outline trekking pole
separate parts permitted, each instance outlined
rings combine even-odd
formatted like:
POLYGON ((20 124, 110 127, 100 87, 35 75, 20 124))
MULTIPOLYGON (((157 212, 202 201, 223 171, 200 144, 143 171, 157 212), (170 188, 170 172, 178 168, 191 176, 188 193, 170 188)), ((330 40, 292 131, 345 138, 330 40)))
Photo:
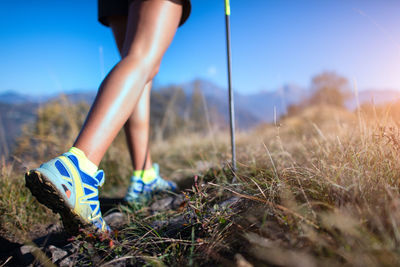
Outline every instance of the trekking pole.
POLYGON ((226 33, 227 55, 227 60, 228 80, 229 102, 229 106, 230 128, 231 139, 232 161, 232 166, 234 174, 233 182, 237 181, 236 180, 236 157, 235 134, 235 127, 234 104, 234 97, 232 88, 231 75, 231 52, 230 29, 230 4, 229 0, 225 0, 225 15, 226 33))

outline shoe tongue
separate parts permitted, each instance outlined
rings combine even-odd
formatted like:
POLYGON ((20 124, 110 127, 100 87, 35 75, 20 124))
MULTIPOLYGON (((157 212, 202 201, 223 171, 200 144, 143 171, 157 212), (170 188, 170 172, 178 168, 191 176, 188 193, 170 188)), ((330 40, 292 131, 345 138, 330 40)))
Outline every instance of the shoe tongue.
POLYGON ((94 177, 98 182, 98 186, 100 187, 104 184, 105 180, 105 175, 103 170, 98 170, 94 176, 94 177))

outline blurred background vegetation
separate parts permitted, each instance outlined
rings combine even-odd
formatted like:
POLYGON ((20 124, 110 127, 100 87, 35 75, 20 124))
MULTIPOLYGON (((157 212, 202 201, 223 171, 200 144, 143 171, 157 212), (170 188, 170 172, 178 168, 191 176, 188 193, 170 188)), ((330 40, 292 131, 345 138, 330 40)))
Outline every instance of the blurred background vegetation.
MULTIPOLYGON (((164 241, 162 232, 150 236, 148 242, 135 243, 139 248, 133 252, 124 248, 131 246, 136 239, 116 244, 119 250, 111 250, 115 257, 153 253, 163 262, 169 265, 187 265, 189 261, 204 264, 238 264, 243 262, 256 265, 305 266, 333 265, 366 266, 394 265, 400 262, 399 244, 400 206, 399 201, 400 103, 393 102, 380 105, 362 103, 354 111, 346 107, 346 103, 353 93, 348 80, 333 72, 317 74, 311 81, 310 94, 288 107, 286 113, 272 123, 262 123, 238 131, 238 184, 231 185, 229 138, 225 117, 205 96, 201 83, 194 83, 193 92, 189 95, 180 87, 166 88, 153 92, 151 102, 152 107, 151 120, 152 127, 151 148, 155 161, 160 163, 163 175, 186 187, 187 205, 180 210, 161 212, 157 215, 147 215, 143 209, 123 209, 130 221, 120 235, 139 235, 138 224, 150 224, 157 220, 167 220, 183 215, 192 217, 186 228, 179 233, 179 241, 164 241), (230 209, 220 208, 221 202, 237 198, 230 209), (171 253, 170 244, 175 244, 171 253)), ((67 150, 74 140, 90 106, 84 101, 73 101, 66 95, 38 106, 35 119, 24 124, 23 128, 7 158, 2 158, 0 185, 0 235, 9 240, 24 242, 45 233, 49 224, 58 223, 58 218, 38 203, 24 187, 23 172, 67 150)), ((106 173, 106 183, 101 192, 102 197, 123 197, 132 170, 124 137, 121 132, 111 146, 100 166, 106 173)))

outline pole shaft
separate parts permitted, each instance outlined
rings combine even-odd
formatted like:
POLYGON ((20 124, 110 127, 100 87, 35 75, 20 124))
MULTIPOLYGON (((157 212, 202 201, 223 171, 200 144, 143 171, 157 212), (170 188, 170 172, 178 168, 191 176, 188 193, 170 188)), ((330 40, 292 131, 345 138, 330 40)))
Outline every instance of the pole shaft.
POLYGON ((227 64, 228 82, 229 104, 230 129, 231 139, 232 159, 232 163, 233 171, 236 172, 236 158, 235 135, 235 126, 234 103, 234 96, 232 88, 232 84, 231 71, 232 73, 231 64, 231 53, 230 20, 230 9, 229 0, 225 0, 225 6, 226 12, 225 16, 226 32, 227 57, 227 64))

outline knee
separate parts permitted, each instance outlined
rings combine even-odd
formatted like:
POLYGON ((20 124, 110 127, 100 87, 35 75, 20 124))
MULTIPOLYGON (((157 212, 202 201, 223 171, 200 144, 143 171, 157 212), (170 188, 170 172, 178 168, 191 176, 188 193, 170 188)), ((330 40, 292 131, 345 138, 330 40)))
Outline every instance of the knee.
POLYGON ((142 68, 145 76, 146 78, 147 76, 146 84, 149 82, 151 82, 157 74, 159 70, 160 64, 161 63, 157 61, 153 61, 148 59, 145 59, 141 61, 142 68))
POLYGON ((147 53, 143 51, 136 53, 129 53, 122 59, 133 63, 131 64, 134 69, 140 69, 142 73, 147 79, 146 83, 147 83, 153 80, 153 78, 157 75, 160 66, 161 60, 155 57, 150 53, 147 53))
POLYGON ((154 66, 152 66, 148 82, 152 81, 158 73, 159 72, 160 64, 161 63, 156 63, 158 64, 154 64, 154 66))

